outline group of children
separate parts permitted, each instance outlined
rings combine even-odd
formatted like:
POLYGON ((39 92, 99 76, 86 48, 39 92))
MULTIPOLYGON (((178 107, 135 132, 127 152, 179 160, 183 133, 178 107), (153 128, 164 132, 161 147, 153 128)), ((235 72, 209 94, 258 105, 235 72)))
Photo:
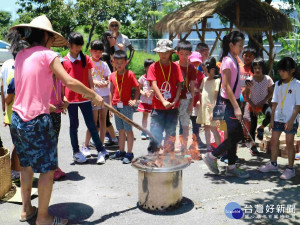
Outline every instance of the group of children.
MULTIPOLYGON (((242 49, 241 43, 228 40, 227 53, 223 59, 227 57, 227 61, 217 62, 215 58, 208 56, 209 47, 201 42, 197 47, 196 51, 192 52, 192 44, 187 41, 180 41, 176 49, 179 60, 172 63, 171 56, 175 51, 170 40, 160 40, 153 51, 157 53, 160 59, 155 63, 151 58, 144 61, 145 74, 137 80, 135 74, 127 69, 127 56, 125 52, 120 50, 114 52, 112 64, 115 71, 111 71, 107 63, 101 60, 104 49, 103 43, 99 40, 92 41, 90 51, 91 57, 82 53, 83 38, 80 33, 72 32, 68 38, 68 46, 70 51, 64 58, 60 57, 61 63, 68 74, 79 81, 102 97, 105 103, 112 106, 128 118, 132 120, 135 106, 139 98, 138 111, 143 113, 142 120, 142 128, 147 128, 149 114, 151 114, 150 131, 156 139, 149 141, 148 152, 152 153, 160 150, 162 140, 164 139, 163 147, 166 152, 173 151, 176 138, 176 127, 179 121, 180 129, 180 150, 183 155, 187 155, 190 120, 192 125, 193 141, 197 143, 199 149, 206 147, 209 153, 203 157, 208 166, 214 173, 218 173, 216 156, 222 156, 221 160, 227 162, 229 169, 227 174, 240 177, 248 177, 247 173, 235 167, 237 159, 236 152, 231 154, 229 148, 223 148, 215 157, 214 154, 224 139, 232 143, 232 123, 225 120, 213 120, 213 110, 220 100, 226 105, 227 111, 234 105, 229 96, 235 96, 236 102, 241 104, 241 113, 239 107, 233 107, 231 114, 241 121, 241 114, 253 140, 257 131, 257 137, 262 140, 265 127, 270 123, 273 128, 272 140, 278 138, 280 131, 285 131, 287 135, 288 146, 292 139, 298 125, 298 106, 297 86, 299 82, 295 79, 290 84, 295 90, 289 89, 290 82, 286 88, 283 100, 277 96, 279 88, 282 96, 282 85, 277 84, 273 95, 273 81, 265 72, 265 64, 263 58, 255 58, 255 50, 247 46, 242 51, 243 64, 238 56, 240 53, 236 46, 240 44, 242 49), (262 112, 266 115, 261 126, 257 129, 257 123, 258 115, 262 112), (199 134, 200 125, 204 127, 206 145, 202 141, 199 134), (273 96, 272 103, 280 102, 281 112, 276 108, 274 103, 271 111, 270 101, 273 96), (293 110, 288 110, 289 114, 285 113, 285 104, 294 104, 293 110), (231 93, 228 97, 226 85, 231 85, 231 93), (223 73, 226 69, 232 76, 228 78, 227 73, 223 73), (294 124, 288 119, 290 115, 294 119, 294 124), (237 74, 235 78, 232 74, 233 70, 237 74), (214 148, 211 144, 213 139, 215 143, 214 148), (219 135, 224 131, 224 138, 219 135), (132 99, 132 89, 134 89, 134 95, 132 99), (285 126, 281 123, 290 122, 285 126), (288 132, 292 132, 291 138, 288 132)), ((106 122, 109 110, 104 106, 93 106, 90 100, 64 86, 60 80, 53 74, 53 87, 50 102, 50 114, 57 139, 59 134, 61 122, 61 113, 68 111, 70 122, 70 136, 74 162, 83 163, 91 156, 89 145, 92 138, 98 152, 97 163, 104 164, 107 159, 121 159, 125 165, 130 163, 134 157, 132 152, 134 139, 131 125, 115 116, 115 122, 119 135, 119 150, 110 157, 103 144, 107 129, 106 122), (79 126, 78 108, 80 108, 87 127, 86 138, 83 146, 79 148, 77 131, 79 126), (127 153, 125 149, 125 143, 127 139, 127 153)), ((293 60, 289 58, 285 58, 279 62, 279 71, 283 81, 283 73, 289 80, 295 72, 296 66, 293 60)), ((263 172, 277 170, 275 153, 272 157, 272 163, 259 170, 263 172)), ((252 155, 259 155, 255 143, 251 143, 250 150, 252 155)), ((66 174, 58 168, 54 176, 56 180, 66 174)), ((142 140, 147 140, 147 134, 141 133, 142 140)), ((284 175, 288 178, 295 175, 293 170, 292 174, 284 175)), ((7 98, 8 105, 12 103, 12 98, 7 98)), ((290 161, 289 168, 293 168, 290 161)))
MULTIPOLYGON (((68 111, 70 122, 70 136, 74 162, 83 163, 90 154, 88 146, 91 137, 98 152, 97 163, 102 165, 109 156, 103 144, 107 114, 105 104, 109 104, 131 120, 133 116, 133 107, 142 95, 138 110, 143 113, 143 127, 146 127, 148 114, 151 113, 150 130, 155 138, 150 140, 148 148, 149 155, 163 149, 165 153, 173 152, 176 138, 176 127, 179 121, 181 129, 181 154, 186 155, 190 119, 193 127, 193 140, 203 145, 199 135, 199 124, 204 125, 207 147, 209 152, 203 155, 204 162, 213 173, 219 174, 217 159, 227 153, 228 157, 228 165, 225 175, 243 178, 250 177, 247 172, 236 167, 236 160, 237 143, 243 139, 243 114, 250 124, 250 135, 254 140, 258 114, 263 111, 267 118, 258 129, 258 138, 262 140, 264 127, 269 123, 272 130, 271 149, 271 161, 265 165, 258 168, 260 172, 278 172, 277 160, 280 134, 285 131, 289 166, 279 178, 290 179, 295 176, 294 161, 295 156, 294 137, 298 130, 300 103, 300 88, 299 75, 295 61, 289 57, 282 58, 277 65, 281 79, 275 83, 274 92, 272 79, 263 72, 265 62, 260 58, 255 58, 252 50, 243 52, 244 65, 240 66, 239 56, 243 50, 245 37, 240 31, 233 31, 223 37, 223 50, 220 62, 208 56, 208 46, 200 43, 193 54, 191 42, 182 41, 176 46, 179 62, 172 62, 171 57, 175 51, 170 40, 159 40, 155 49, 160 61, 154 62, 148 59, 145 63, 146 74, 137 81, 135 74, 127 69, 127 57, 125 51, 117 50, 112 56, 112 65, 115 71, 111 71, 106 63, 101 60, 104 49, 103 42, 96 40, 91 43, 91 58, 82 53, 83 38, 80 33, 72 32, 67 40, 60 34, 54 31, 48 18, 44 15, 35 18, 28 24, 22 24, 11 27, 8 37, 16 60, 7 67, 13 72, 5 81, 7 86, 5 100, 7 105, 6 110, 5 123, 10 125, 11 136, 19 159, 21 170, 22 209, 19 221, 23 222, 37 216, 36 224, 67 224, 69 220, 49 215, 48 210, 55 171, 63 173, 58 167, 57 146, 61 120, 61 113, 68 111), (78 142, 78 107, 82 112, 87 128, 85 145, 80 149, 78 142), (38 186, 39 198, 38 209, 31 204, 32 180, 34 173, 40 173, 38 186), (62 59, 49 47, 61 47, 67 45, 71 51, 62 59), (215 105, 225 106, 223 120, 213 118, 215 105), (217 147, 209 146, 212 133, 217 147), (244 99, 244 111, 240 107, 240 99, 244 99), (272 96, 271 112, 267 104, 272 96), (220 130, 224 130, 224 141, 219 134, 220 130), (132 98, 132 88, 135 92, 132 98), (248 111, 250 116, 245 116, 248 111)), ((115 116, 115 121, 119 134, 119 151, 109 157, 113 159, 123 159, 124 164, 130 163, 134 156, 132 152, 134 138, 131 125, 115 116), (127 152, 124 151, 127 138, 127 152)), ((257 154, 253 144, 251 148, 252 154, 257 154)), ((113 39, 110 33, 105 39, 113 39)))

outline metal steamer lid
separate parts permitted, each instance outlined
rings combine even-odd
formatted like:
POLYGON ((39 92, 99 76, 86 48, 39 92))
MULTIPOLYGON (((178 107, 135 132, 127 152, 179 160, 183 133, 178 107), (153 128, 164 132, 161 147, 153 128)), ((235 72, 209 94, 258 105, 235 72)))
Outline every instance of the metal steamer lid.
POLYGON ((142 156, 137 158, 132 161, 132 166, 140 171, 151 172, 156 172, 160 173, 171 172, 179 171, 184 169, 190 165, 190 163, 188 159, 177 155, 172 157, 172 160, 165 159, 165 157, 169 157, 171 156, 166 156, 160 155, 156 156, 152 156, 146 155, 148 156, 142 156), (158 160, 163 165, 159 166, 155 165, 155 162, 158 160), (164 163, 167 161, 171 161, 176 165, 166 165, 170 163, 164 163))

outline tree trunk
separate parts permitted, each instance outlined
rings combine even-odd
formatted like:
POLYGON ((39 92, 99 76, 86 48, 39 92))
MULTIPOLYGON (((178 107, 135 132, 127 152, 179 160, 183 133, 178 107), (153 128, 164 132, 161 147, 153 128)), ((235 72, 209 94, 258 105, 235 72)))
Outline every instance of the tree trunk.
POLYGON ((87 51, 89 47, 91 41, 92 35, 93 37, 93 32, 96 26, 96 24, 94 20, 91 25, 91 28, 90 29, 88 38, 85 50, 87 51))

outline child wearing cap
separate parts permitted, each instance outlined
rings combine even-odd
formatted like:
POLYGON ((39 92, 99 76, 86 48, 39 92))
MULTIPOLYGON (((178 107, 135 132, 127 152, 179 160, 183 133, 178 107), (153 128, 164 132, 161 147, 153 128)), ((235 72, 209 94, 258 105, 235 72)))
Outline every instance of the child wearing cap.
POLYGON ((193 65, 189 62, 188 58, 192 53, 192 44, 188 41, 179 41, 177 48, 177 54, 179 57, 179 61, 177 62, 180 67, 184 80, 180 96, 179 112, 180 134, 182 134, 181 147, 181 152, 182 154, 186 151, 189 133, 190 114, 192 115, 194 94, 195 90, 194 89, 196 77, 196 70, 193 65))
MULTIPOLYGON (((202 141, 199 134, 199 130, 201 126, 201 124, 197 124, 196 121, 198 110, 201 104, 201 96, 200 87, 205 76, 200 70, 197 70, 196 78, 194 88, 195 92, 194 97, 192 114, 190 118, 192 122, 193 142, 197 142, 198 148, 206 148, 206 146, 202 141)), ((189 56, 189 60, 191 64, 195 66, 195 68, 198 68, 202 63, 202 58, 200 53, 195 51, 189 56)))
POLYGON ((163 138, 163 133, 165 130, 165 142, 164 140, 165 151, 173 151, 174 147, 176 131, 176 126, 178 122, 178 113, 179 101, 181 90, 181 84, 184 80, 179 65, 171 62, 170 58, 174 50, 172 47, 172 41, 163 39, 158 41, 157 46, 153 51, 158 53, 160 60, 150 66, 147 75, 147 80, 151 82, 151 86, 154 91, 154 95, 152 101, 153 108, 151 115, 150 131, 157 140, 150 140, 148 151, 153 153, 159 150, 159 147, 163 138))

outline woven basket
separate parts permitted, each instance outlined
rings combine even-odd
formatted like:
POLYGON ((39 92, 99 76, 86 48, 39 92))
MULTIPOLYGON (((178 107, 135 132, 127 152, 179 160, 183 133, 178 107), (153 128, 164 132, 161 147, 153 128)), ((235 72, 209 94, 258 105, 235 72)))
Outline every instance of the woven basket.
POLYGON ((10 158, 10 154, 9 150, 3 147, 1 147, 0 150, 0 199, 10 190, 12 185, 11 178, 11 173, 10 158))

